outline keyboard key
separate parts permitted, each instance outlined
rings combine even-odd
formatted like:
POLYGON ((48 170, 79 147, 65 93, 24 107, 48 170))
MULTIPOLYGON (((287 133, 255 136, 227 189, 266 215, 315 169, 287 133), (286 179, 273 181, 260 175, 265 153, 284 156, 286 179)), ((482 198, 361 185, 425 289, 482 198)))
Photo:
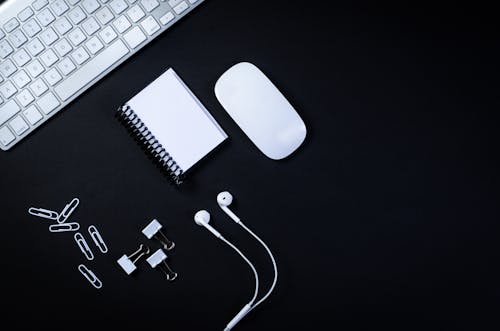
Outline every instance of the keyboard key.
POLYGON ((54 23, 54 26, 57 31, 60 35, 64 35, 65 34, 69 31, 71 30, 72 26, 71 24, 66 17, 62 17, 54 23))
POLYGON ((9 129, 9 128, 5 126, 6 127, 1 128, 0 131, 0 142, 6 147, 15 140, 15 136, 13 134, 9 129))
POLYGON ((30 87, 31 91, 38 97, 48 90, 48 88, 47 86, 42 79, 39 79, 30 85, 30 87))
POLYGON ((24 31, 30 38, 34 36, 40 32, 41 30, 41 28, 39 24, 33 19, 23 25, 23 29, 24 31))
POLYGON ((48 46, 52 45, 55 41, 57 41, 59 37, 58 36, 51 27, 49 27, 40 34, 40 39, 48 46))
POLYGON ((190 3, 193 4, 199 1, 200 0, 189 0, 190 3))
POLYGON ((21 22, 24 22, 34 15, 34 14, 33 10, 29 7, 27 7, 18 14, 18 17, 21 22))
POLYGON ((50 70, 43 76, 49 85, 53 86, 63 79, 59 72, 54 68, 50 70))
POLYGON ((45 48, 38 38, 36 38, 34 39, 28 43, 26 47, 32 56, 36 56, 42 52, 45 48))
POLYGON ((16 84, 18 88, 22 88, 28 84, 31 80, 24 70, 22 70, 13 76, 13 80, 15 84, 16 84))
POLYGON ((100 6, 97 0, 83 0, 81 6, 85 9, 88 14, 91 14, 97 10, 100 6))
POLYGON ((0 40, 4 38, 5 37, 5 33, 0 29, 0 40))
POLYGON ((54 51, 51 49, 49 49, 40 56, 40 58, 47 68, 51 66, 58 61, 58 58, 54 51))
POLYGON ((70 19, 75 25, 80 23, 81 22, 87 17, 86 15, 80 7, 77 7, 70 11, 68 15, 70 19))
POLYGON ((11 42, 14 47, 18 48, 28 41, 27 40, 27 39, 23 32, 20 30, 15 30, 14 33, 13 31, 9 37, 9 38, 11 42))
POLYGON ((87 48, 91 53, 91 54, 95 54, 101 50, 104 47, 100 40, 96 37, 92 37, 85 45, 87 48))
POLYGON ((120 17, 116 19, 113 23, 113 24, 119 33, 122 33, 132 26, 128 19, 124 16, 120 16, 120 17))
POLYGON ((32 77, 34 78, 38 77, 41 73, 43 73, 45 69, 37 59, 36 59, 30 63, 26 66, 26 68, 32 77))
POLYGON ((83 47, 81 47, 77 49, 71 54, 72 59, 79 65, 83 64, 83 63, 89 59, 89 55, 83 47))
POLYGON ((4 77, 9 77, 17 71, 17 69, 13 62, 9 59, 8 59, 1 63, 0 64, 0 73, 2 73, 4 77))
POLYGON ((11 32, 19 26, 19 23, 17 19, 15 18, 11 18, 5 25, 4 23, 4 28, 6 32, 11 32))
POLYGON ((80 2, 80 0, 68 0, 68 2, 71 3, 69 4, 73 6, 80 2))
POLYGON ((37 101, 38 108, 39 107, 42 111, 42 112, 46 114, 50 114, 52 111, 58 107, 60 103, 54 95, 53 93, 49 92, 37 101))
POLYGON ((25 107, 34 101, 34 98, 32 94, 27 89, 22 91, 16 96, 16 98, 23 107, 25 107))
POLYGON ((85 34, 82 32, 80 28, 76 28, 68 34, 68 35, 69 40, 74 44, 72 45, 77 46, 81 44, 86 38, 85 34))
POLYGON ((47 26, 55 20, 55 18, 51 11, 47 8, 46 8, 37 15, 37 18, 40 23, 43 26, 47 26))
POLYGON ((82 25, 81 25, 85 32, 90 36, 92 35, 100 29, 100 27, 95 18, 92 17, 83 22, 82 25))
POLYGON ((156 32, 160 30, 160 26, 152 16, 148 16, 146 19, 141 22, 141 25, 148 35, 152 35, 156 32))
POLYGON ((128 7, 127 3, 123 0, 113 0, 109 5, 115 13, 115 14, 119 15, 120 14, 128 8, 128 7))
POLYGON ((2 125, 15 115, 20 111, 20 107, 17 105, 15 101, 11 100, 4 104, 4 105, 0 106, 0 125, 2 125))
POLYGON ((173 12, 168 12, 160 18, 160 23, 164 25, 165 25, 172 21, 175 17, 172 13, 173 12))
POLYGON ((117 40, 103 51, 89 61, 84 68, 80 69, 57 86, 56 86, 54 90, 59 97, 64 101, 68 99, 113 65, 127 54, 129 50, 121 40, 117 40))
POLYGON ((3 59, 10 55, 13 51, 13 49, 9 42, 7 40, 3 40, 1 41, 0 42, 0 57, 3 59))
POLYGON ((40 121, 43 117, 43 115, 38 111, 36 107, 32 105, 33 106, 30 106, 22 112, 24 116, 28 121, 31 125, 34 125, 40 121))
POLYGON ((9 81, 7 81, 7 82, 0 86, 0 92, 6 100, 7 99, 11 97, 17 92, 17 90, 13 84, 9 81))
POLYGON ((59 55, 60 56, 62 57, 68 54, 72 49, 72 47, 66 39, 61 39, 61 40, 57 42, 54 46, 54 48, 59 55))
POLYGON ((184 1, 177 5, 178 6, 174 7, 174 11, 179 15, 183 12, 189 8, 189 5, 184 1))
POLYGON ((65 0, 56 0, 52 3, 51 7, 54 13, 58 16, 60 16, 69 10, 69 9, 68 5, 63 1, 65 0))
POLYGON ((184 0, 168 0, 168 4, 172 7, 174 7, 183 1, 184 0))
POLYGON ((58 65, 59 70, 61 71, 63 75, 67 75, 74 71, 76 68, 76 67, 72 61, 68 58, 64 58, 58 65))
POLYGON ((11 121, 9 123, 10 126, 19 137, 21 135, 29 129, 29 126, 21 116, 17 116, 11 121))
POLYGON ((150 12, 159 6, 159 2, 156 0, 142 0, 141 3, 144 8, 147 12, 150 12))
POLYGON ((48 0, 38 0, 34 2, 33 3, 33 8, 38 11, 42 9, 43 8, 49 4, 48 0))
POLYGON ((101 37, 106 44, 108 44, 112 41, 117 37, 117 35, 111 26, 108 26, 105 28, 99 33, 101 37))
POLYGON ((17 66, 22 66, 29 62, 31 59, 31 58, 27 52, 23 49, 21 49, 12 56, 13 59, 17 66))
POLYGON ((125 34, 123 36, 124 39, 131 48, 135 48, 138 46, 147 39, 143 32, 142 33, 141 29, 137 26, 135 27, 125 34))
POLYGON ((127 14, 132 21, 133 22, 135 23, 145 16, 145 14, 141 8, 137 5, 135 5, 135 6, 128 10, 127 13, 127 14))
POLYGON ((101 9, 96 13, 96 16, 100 23, 104 25, 110 22, 114 17, 114 16, 110 10, 106 7, 105 7, 101 9))

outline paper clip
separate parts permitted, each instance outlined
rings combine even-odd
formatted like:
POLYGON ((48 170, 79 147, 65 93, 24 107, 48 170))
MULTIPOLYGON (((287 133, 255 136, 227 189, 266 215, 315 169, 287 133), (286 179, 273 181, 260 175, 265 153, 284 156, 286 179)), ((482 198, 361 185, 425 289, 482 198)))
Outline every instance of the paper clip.
POLYGON ((69 204, 67 204, 57 219, 58 223, 64 223, 79 205, 79 200, 78 198, 74 198, 69 204))
POLYGON ((76 233, 74 236, 74 238, 78 246, 82 252, 86 257, 89 260, 93 260, 94 258, 94 256, 87 243, 85 239, 81 233, 76 233))
POLYGON ((178 274, 173 271, 172 270, 166 262, 167 256, 162 249, 159 249, 152 255, 147 259, 147 261, 153 269, 160 265, 160 270, 162 270, 165 274, 167 276, 167 280, 172 281, 173 281, 177 278, 178 274))
POLYGON ((84 265, 82 264, 78 266, 78 268, 79 272, 97 289, 103 288, 102 287, 103 283, 99 280, 95 274, 84 265))
POLYGON ((90 225, 92 226, 89 226, 88 231, 93 240, 95 244, 99 249, 102 253, 107 253, 108 251, 107 245, 105 243, 101 235, 97 229, 94 225, 90 225))
POLYGON ((150 250, 149 247, 145 246, 146 245, 141 244, 138 250, 128 256, 127 255, 123 255, 117 262, 125 272, 129 275, 137 269, 138 268, 134 265, 139 259, 148 254, 149 254, 150 250))
POLYGON ((142 231, 143 234, 149 239, 155 238, 156 239, 162 244, 167 251, 171 250, 175 247, 175 243, 168 239, 161 230, 162 226, 155 218, 151 223, 146 226, 142 231))
POLYGON ((81 228, 80 227, 79 223, 78 223, 72 222, 74 223, 55 224, 49 226, 49 231, 53 233, 77 231, 81 228))
POLYGON ((57 220, 59 216, 59 215, 57 212, 41 208, 37 208, 31 207, 29 210, 29 214, 33 215, 34 216, 51 220, 57 220))

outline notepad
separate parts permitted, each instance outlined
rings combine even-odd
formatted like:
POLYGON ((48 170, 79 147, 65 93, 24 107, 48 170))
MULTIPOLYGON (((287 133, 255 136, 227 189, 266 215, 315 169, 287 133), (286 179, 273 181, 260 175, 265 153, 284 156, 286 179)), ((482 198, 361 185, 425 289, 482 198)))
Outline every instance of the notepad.
POLYGON ((169 173, 177 182, 181 182, 184 174, 226 139, 227 135, 204 106, 176 73, 173 69, 169 69, 125 104, 118 111, 118 115, 123 121, 134 133, 142 144, 146 145, 146 149, 169 173))

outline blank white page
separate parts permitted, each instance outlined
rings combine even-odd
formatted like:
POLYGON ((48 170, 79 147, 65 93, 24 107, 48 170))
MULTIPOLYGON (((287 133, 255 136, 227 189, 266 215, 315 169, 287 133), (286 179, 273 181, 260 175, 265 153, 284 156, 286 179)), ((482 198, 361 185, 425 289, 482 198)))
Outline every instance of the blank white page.
POLYGON ((226 134, 202 104, 183 82, 173 69, 169 69, 127 103, 136 114, 180 167, 185 172, 227 138, 226 134))

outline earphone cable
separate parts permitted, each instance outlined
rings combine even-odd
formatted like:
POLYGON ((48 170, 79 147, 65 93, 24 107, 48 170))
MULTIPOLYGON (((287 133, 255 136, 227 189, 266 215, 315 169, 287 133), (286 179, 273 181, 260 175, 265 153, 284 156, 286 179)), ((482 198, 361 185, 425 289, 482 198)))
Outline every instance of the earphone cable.
POLYGON ((253 305, 258 295, 259 283, 259 277, 255 267, 254 266, 246 256, 234 245, 226 239, 224 237, 220 237, 220 239, 224 242, 239 254, 245 262, 249 265, 253 272, 255 277, 255 290, 254 295, 252 299, 249 303, 249 305, 253 305))
POLYGON ((264 297, 259 300, 256 304, 252 306, 248 313, 254 309, 266 300, 274 290, 277 283, 278 277, 278 273, 277 264, 275 260, 274 256, 269 248, 266 243, 251 230, 240 220, 238 223, 239 224, 250 234, 264 247, 271 259, 273 266, 274 270, 274 274, 275 274, 273 282, 270 288, 264 297))

